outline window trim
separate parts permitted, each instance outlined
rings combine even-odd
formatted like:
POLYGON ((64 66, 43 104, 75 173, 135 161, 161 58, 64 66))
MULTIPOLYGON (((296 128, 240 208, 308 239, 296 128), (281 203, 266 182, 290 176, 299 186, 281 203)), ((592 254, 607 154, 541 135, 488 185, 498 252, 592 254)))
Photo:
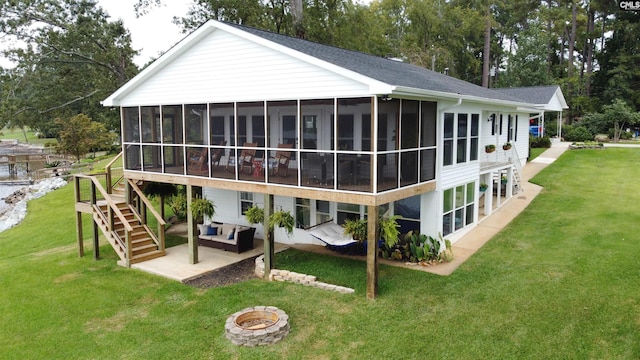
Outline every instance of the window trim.
POLYGON ((479 123, 480 114, 476 112, 445 112, 442 119, 443 123, 442 142, 442 161, 443 167, 453 166, 471 163, 479 160, 479 140, 475 141, 475 151, 472 149, 473 139, 479 139, 479 123), (460 140, 465 140, 464 149, 464 159, 458 159, 458 144, 460 140), (446 121, 453 121, 452 138, 446 137, 445 131, 446 125, 446 121), (461 120, 466 121, 466 134, 459 136, 458 132, 461 120), (473 118, 477 118, 476 124, 477 128, 475 131, 477 135, 473 135, 473 118), (446 142, 451 142, 450 155, 447 151, 446 142), (452 119, 446 119, 450 115, 452 119))

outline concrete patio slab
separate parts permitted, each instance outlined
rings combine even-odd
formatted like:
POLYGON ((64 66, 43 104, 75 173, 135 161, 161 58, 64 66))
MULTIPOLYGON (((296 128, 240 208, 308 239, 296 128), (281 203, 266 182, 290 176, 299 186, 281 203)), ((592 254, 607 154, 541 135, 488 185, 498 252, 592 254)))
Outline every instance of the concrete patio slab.
MULTIPOLYGON (((218 249, 201 246, 198 247, 198 252, 199 262, 195 264, 189 264, 189 251, 187 243, 166 249, 166 255, 162 257, 131 265, 131 268, 137 269, 178 281, 184 281, 198 276, 213 270, 253 257, 258 256, 264 253, 263 241, 259 239, 254 239, 254 249, 238 254, 218 249)), ((287 246, 276 243, 275 250, 277 252, 284 250, 287 246)))

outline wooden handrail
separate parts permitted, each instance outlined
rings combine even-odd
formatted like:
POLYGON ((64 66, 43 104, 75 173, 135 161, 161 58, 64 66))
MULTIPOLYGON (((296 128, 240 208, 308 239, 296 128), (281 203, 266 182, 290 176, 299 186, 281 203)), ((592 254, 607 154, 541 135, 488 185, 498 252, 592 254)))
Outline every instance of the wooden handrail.
MULTIPOLYGON (((152 214, 156 219, 158 227, 158 236, 156 237, 154 233, 150 230, 145 222, 141 220, 141 223, 143 223, 149 234, 159 247, 161 251, 165 249, 165 229, 166 223, 162 217, 155 209, 149 200, 144 196, 142 191, 136 183, 130 179, 127 179, 128 183, 133 191, 134 191, 143 202, 145 206, 152 214)), ((137 211, 135 216, 138 216, 137 211)))
MULTIPOLYGON (((140 196, 140 198, 144 203, 157 220, 158 224, 165 225, 166 225, 166 223, 162 217, 155 209, 152 204, 146 197, 147 196, 140 196)), ((130 179, 126 179, 137 194, 142 194, 142 191, 135 182, 130 179)))
MULTIPOLYGON (((108 224, 109 222, 106 216, 102 212, 97 205, 94 204, 93 207, 95 212, 104 222, 108 224)), ((123 248, 127 248, 125 243, 120 236, 109 227, 109 231, 113 233, 113 234, 116 238, 116 240, 123 248)))
POLYGON ((107 192, 103 188, 99 181, 94 176, 84 175, 78 174, 80 175, 74 175, 78 178, 84 178, 88 179, 93 182, 100 193, 107 203, 108 206, 113 209, 114 212, 118 218, 124 226, 127 232, 132 232, 133 229, 124 216, 120 210, 113 201, 107 192))
POLYGON ((112 177, 112 173, 111 169, 115 162, 119 160, 121 161, 123 154, 122 150, 121 152, 112 159, 105 167, 106 178, 106 182, 107 192, 110 194, 113 186, 112 177))
POLYGON ((123 154, 123 152, 121 152, 113 158, 105 167, 105 169, 107 168, 111 168, 116 161, 122 158, 123 154))

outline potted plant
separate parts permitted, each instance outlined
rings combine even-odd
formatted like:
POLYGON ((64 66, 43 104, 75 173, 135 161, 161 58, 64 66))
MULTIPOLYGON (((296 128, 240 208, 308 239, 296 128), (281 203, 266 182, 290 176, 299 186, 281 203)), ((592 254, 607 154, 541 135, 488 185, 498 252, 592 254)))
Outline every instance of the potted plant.
POLYGON ((506 185, 508 180, 507 181, 507 177, 504 175, 502 175, 501 178, 501 183, 502 185, 506 185))
MULTIPOLYGON (((295 225, 295 220, 289 211, 285 211, 281 209, 281 210, 276 211, 269 216, 268 230, 272 232, 276 225, 284 229, 289 237, 293 233, 293 229, 295 225)), ((254 205, 245 212, 245 217, 249 223, 254 224, 261 223, 264 227, 264 209, 258 207, 254 205)))
POLYGON ((215 208, 214 204, 210 200, 199 197, 197 197, 192 200, 191 205, 191 212, 194 218, 194 222, 199 226, 201 233, 206 233, 206 227, 204 224, 204 216, 211 218, 215 213, 215 208))
MULTIPOLYGON (((398 242, 400 233, 398 229, 400 226, 397 222, 399 216, 396 215, 388 217, 381 216, 379 219, 379 235, 390 248, 398 242)), ((358 219, 356 220, 346 219, 344 225, 344 233, 352 236, 353 238, 361 243, 367 240, 368 230, 368 224, 367 219, 358 219)))
POLYGON ((495 151, 496 147, 494 144, 487 144, 489 145, 485 145, 485 152, 487 153, 491 153, 495 151))
POLYGON ((485 192, 488 188, 488 184, 484 183, 481 183, 479 187, 479 189, 481 192, 485 192))
POLYGON ((245 213, 245 217, 248 222, 253 225, 254 224, 260 223, 264 225, 264 210, 254 205, 254 206, 250 207, 245 213))
POLYGON ((502 146, 504 151, 509 150, 510 150, 512 146, 513 145, 509 142, 506 143, 502 146))
POLYGON ((351 235, 353 239, 359 241, 357 242, 362 242, 367 239, 367 235, 368 231, 367 226, 367 219, 358 219, 354 220, 350 219, 346 219, 343 225, 345 234, 351 235))

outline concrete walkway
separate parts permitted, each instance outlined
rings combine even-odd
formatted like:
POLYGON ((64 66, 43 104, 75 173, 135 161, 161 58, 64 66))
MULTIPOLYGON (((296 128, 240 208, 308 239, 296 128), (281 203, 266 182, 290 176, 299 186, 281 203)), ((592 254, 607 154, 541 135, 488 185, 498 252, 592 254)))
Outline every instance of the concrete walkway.
POLYGON ((553 162, 568 149, 570 143, 566 142, 554 142, 551 147, 536 158, 523 167, 522 186, 522 191, 506 201, 501 207, 493 211, 491 215, 483 219, 476 227, 471 230, 455 243, 452 247, 454 258, 451 262, 439 264, 435 266, 427 267, 416 267, 421 270, 441 275, 449 275, 477 251, 495 235, 500 231, 524 210, 537 195, 542 191, 542 187, 529 182, 530 179, 547 166, 553 162))

